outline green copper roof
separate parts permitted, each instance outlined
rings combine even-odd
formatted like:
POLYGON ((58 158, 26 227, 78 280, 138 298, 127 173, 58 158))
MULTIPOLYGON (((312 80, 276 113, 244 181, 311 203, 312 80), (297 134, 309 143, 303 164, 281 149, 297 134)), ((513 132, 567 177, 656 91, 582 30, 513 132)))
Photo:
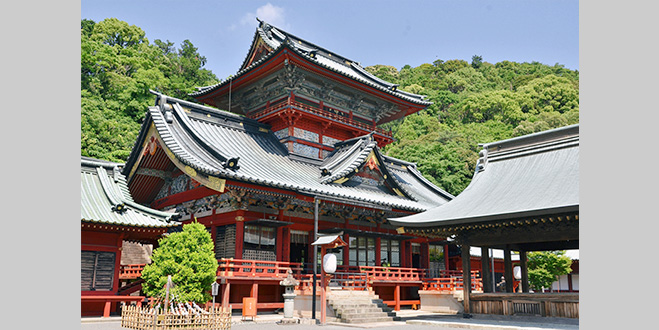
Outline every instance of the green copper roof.
POLYGON ((525 217, 551 216, 557 214, 579 211, 579 124, 510 139, 484 144, 475 174, 469 186, 460 194, 445 204, 414 215, 389 219, 391 225, 417 228, 451 226, 525 217))
POLYGON ((172 227, 180 224, 172 219, 178 215, 152 209, 141 205, 134 202, 128 190, 125 177, 120 172, 120 164, 89 158, 81 157, 81 221, 127 226, 148 227, 172 227))

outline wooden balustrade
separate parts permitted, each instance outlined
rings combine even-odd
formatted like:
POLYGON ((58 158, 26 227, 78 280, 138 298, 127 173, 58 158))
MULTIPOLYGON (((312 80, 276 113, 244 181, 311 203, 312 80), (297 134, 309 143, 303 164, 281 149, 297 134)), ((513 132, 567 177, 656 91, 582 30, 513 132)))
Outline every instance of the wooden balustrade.
POLYGON ((229 277, 242 277, 271 278, 286 278, 289 269, 293 272, 294 276, 299 278, 302 270, 302 263, 272 261, 252 260, 225 258, 220 259, 217 274, 218 276, 229 277))
POLYGON ((360 272, 366 273, 370 281, 421 281, 425 274, 425 270, 416 268, 391 267, 369 266, 359 266, 360 272))
MULTIPOLYGON (((302 274, 304 275, 294 276, 299 280, 299 284, 294 288, 307 294, 313 292, 313 274, 302 274)), ((316 278, 316 289, 318 293, 321 286, 321 275, 317 273, 316 278)))
POLYGON ((136 279, 140 277, 142 271, 146 265, 147 264, 131 264, 127 265, 122 265, 120 266, 120 270, 119 279, 136 279))
MULTIPOLYGON (((432 278, 423 280, 423 290, 448 292, 455 291, 461 291, 464 287, 464 283, 462 277, 448 277, 444 278, 432 278)), ((482 291, 482 280, 479 278, 474 278, 472 277, 471 281, 472 291, 482 291)))
POLYGON ((251 118, 257 119, 266 116, 287 106, 292 106, 310 113, 331 119, 369 131, 375 131, 380 134, 391 138, 393 136, 392 132, 357 121, 331 112, 319 109, 297 101, 292 101, 290 102, 282 102, 266 108, 250 115, 251 118))

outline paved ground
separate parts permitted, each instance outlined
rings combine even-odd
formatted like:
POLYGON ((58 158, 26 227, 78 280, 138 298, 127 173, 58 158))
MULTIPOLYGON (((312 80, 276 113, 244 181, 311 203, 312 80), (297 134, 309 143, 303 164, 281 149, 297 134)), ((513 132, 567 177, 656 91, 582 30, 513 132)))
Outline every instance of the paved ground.
MULTIPOLYGON (((281 325, 276 323, 284 316, 277 314, 265 314, 257 316, 255 320, 242 321, 240 315, 233 317, 232 329, 239 330, 284 330, 288 328, 292 330, 299 330, 313 328, 320 330, 349 330, 353 328, 364 328, 376 330, 392 330, 399 326, 407 330, 457 329, 492 330, 579 330, 579 319, 550 318, 523 316, 503 316, 474 314, 471 318, 464 318, 460 315, 451 315, 435 313, 426 313, 411 310, 398 312, 403 321, 352 325, 332 323, 324 325, 314 325, 312 320, 303 319, 301 324, 281 325)), ((81 323, 81 330, 127 330, 121 326, 119 317, 111 317, 106 319, 98 318, 82 318, 81 323)))

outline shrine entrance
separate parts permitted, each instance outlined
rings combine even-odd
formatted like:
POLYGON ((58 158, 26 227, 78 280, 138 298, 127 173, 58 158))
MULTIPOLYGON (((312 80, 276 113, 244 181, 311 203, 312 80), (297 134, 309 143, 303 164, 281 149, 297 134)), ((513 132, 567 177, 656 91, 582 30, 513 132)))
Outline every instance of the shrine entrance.
POLYGON ((291 230, 290 237, 290 248, 289 261, 295 263, 301 263, 305 267, 304 265, 310 261, 308 253, 310 249, 309 240, 309 233, 305 231, 291 230))

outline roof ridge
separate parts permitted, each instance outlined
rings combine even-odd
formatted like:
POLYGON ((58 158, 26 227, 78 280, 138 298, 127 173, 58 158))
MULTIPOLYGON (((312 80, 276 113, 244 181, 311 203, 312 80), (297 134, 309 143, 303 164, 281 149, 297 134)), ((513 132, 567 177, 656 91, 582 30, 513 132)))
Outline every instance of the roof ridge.
POLYGON ((220 160, 223 167, 233 170, 237 170, 241 167, 238 164, 240 157, 236 157, 226 156, 211 143, 205 139, 202 135, 196 134, 193 131, 192 124, 189 117, 183 111, 177 102, 173 107, 174 113, 180 120, 181 125, 193 139, 204 149, 220 160))

